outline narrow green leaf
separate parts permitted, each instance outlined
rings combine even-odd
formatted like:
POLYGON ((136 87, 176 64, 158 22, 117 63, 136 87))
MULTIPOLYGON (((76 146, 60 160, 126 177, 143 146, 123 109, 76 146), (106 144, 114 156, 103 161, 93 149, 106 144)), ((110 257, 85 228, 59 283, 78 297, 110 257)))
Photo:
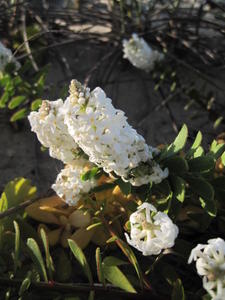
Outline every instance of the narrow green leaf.
POLYGON ((6 90, 2 96, 1 95, 0 102, 0 108, 4 108, 5 107, 7 102, 8 102, 10 96, 8 92, 6 90))
POLYGON ((140 267, 136 257, 134 253, 130 247, 129 247, 127 243, 126 243, 122 240, 117 237, 116 242, 117 244, 121 249, 135 269, 139 279, 141 287, 143 287, 143 276, 142 271, 140 267))
POLYGON ((34 100, 31 104, 31 110, 33 111, 37 111, 40 107, 42 103, 42 99, 38 99, 34 100))
POLYGON ((174 285, 172 293, 172 300, 185 300, 185 296, 184 289, 182 283, 183 282, 179 279, 177 279, 174 285))
POLYGON ((46 269, 45 267, 43 258, 40 250, 38 245, 34 239, 30 238, 28 238, 27 241, 27 245, 31 251, 31 257, 39 272, 44 281, 46 281, 47 283, 48 279, 46 269))
POLYGON ((127 195, 131 193, 131 184, 129 182, 125 182, 121 179, 119 179, 118 181, 117 179, 117 184, 118 184, 123 194, 127 195))
POLYGON ((19 110, 15 113, 14 113, 10 119, 11 122, 13 122, 17 121, 26 117, 27 112, 27 108, 23 108, 19 110))
POLYGON ((201 145, 202 139, 202 134, 200 130, 197 134, 195 139, 191 147, 187 153, 186 156, 186 158, 188 158, 192 157, 195 152, 201 145))
POLYGON ((166 160, 163 165, 163 166, 168 168, 170 173, 180 174, 184 173, 188 171, 188 166, 187 161, 183 158, 179 156, 174 156, 176 157, 171 157, 166 160))
POLYGON ((89 170, 83 174, 81 175, 81 179, 84 181, 90 180, 94 178, 98 172, 99 170, 99 168, 98 167, 94 167, 90 170, 89 170))
POLYGON ((50 254, 49 247, 48 237, 47 237, 46 233, 42 227, 40 231, 42 241, 44 246, 45 253, 46 259, 46 265, 48 272, 48 274, 51 281, 53 279, 53 275, 54 271, 55 271, 53 262, 52 258, 50 254))
POLYGON ((181 202, 184 202, 185 196, 185 182, 181 177, 177 176, 171 176, 171 178, 173 189, 173 194, 176 199, 181 202))
POLYGON ((21 284, 19 291, 19 296, 21 296, 29 289, 31 282, 31 281, 30 277, 26 277, 21 284))
POLYGON ((160 160, 162 160, 171 156, 172 156, 177 153, 183 149, 186 143, 188 135, 188 130, 186 125, 184 124, 181 129, 179 133, 173 143, 169 145, 166 149, 162 151, 160 158, 160 160))
POLYGON ((209 153, 213 155, 214 159, 218 159, 223 153, 225 150, 225 144, 222 143, 218 144, 220 143, 216 143, 218 142, 214 140, 211 145, 210 150, 210 152, 209 153))
POLYGON ((106 183, 95 187, 90 191, 94 193, 105 191, 103 190, 106 190, 111 189, 115 187, 117 184, 115 183, 106 183))
POLYGON ((14 274, 15 274, 19 265, 20 246, 20 230, 17 222, 15 221, 13 221, 15 232, 15 242, 14 259, 14 274))
POLYGON ((98 222, 93 224, 92 224, 87 227, 86 230, 90 230, 96 227, 102 226, 103 225, 102 222, 98 222))
POLYGON ((96 258, 97 274, 98 278, 99 282, 101 282, 105 287, 105 281, 104 272, 102 264, 102 260, 101 256, 100 249, 98 246, 96 249, 96 258))
POLYGON ((191 147, 191 149, 196 149, 201 145, 202 139, 202 135, 201 131, 198 131, 198 132, 194 141, 191 147))
POLYGON ((8 106, 9 109, 14 109, 16 108, 22 103, 26 100, 26 96, 15 96, 17 97, 13 97, 9 103, 8 106))
POLYGON ((213 126, 214 129, 218 129, 217 128, 221 123, 223 121, 223 117, 221 116, 217 118, 214 123, 213 126))
POLYGON ((81 266, 91 285, 92 283, 93 285, 93 279, 91 271, 89 265, 83 252, 80 248, 76 243, 76 242, 70 239, 68 239, 68 243, 71 250, 74 256, 81 266))
POLYGON ((66 252, 61 248, 59 248, 57 253, 55 261, 56 267, 56 279, 60 282, 67 282, 70 280, 72 272, 72 267, 71 262, 66 252))
POLYGON ((214 197, 214 190, 211 184, 205 180, 201 178, 195 177, 191 177, 187 179, 187 180, 190 186, 190 189, 200 196, 199 200, 200 200, 201 205, 206 211, 209 215, 215 217, 216 213, 216 205, 214 197))
POLYGON ((26 200, 32 199, 36 196, 36 192, 37 190, 35 186, 32 186, 30 180, 26 179, 22 177, 18 177, 20 178, 16 178, 8 183, 5 187, 0 199, 0 211, 3 211, 7 209, 17 205, 22 202, 26 200))
POLYGON ((120 259, 116 257, 112 256, 107 256, 106 258, 105 256, 104 263, 105 265, 109 267, 112 266, 119 266, 128 264, 127 262, 120 259))
POLYGON ((195 151, 193 154, 194 159, 195 158, 200 157, 204 154, 204 150, 202 146, 199 146, 195 151))
POLYGON ((107 280, 115 286, 120 288, 128 292, 135 293, 136 293, 136 291, 133 287, 129 281, 119 268, 115 266, 106 266, 103 260, 103 265, 104 275, 107 280))
POLYGON ((225 151, 221 156, 221 162, 225 168, 225 151))
POLYGON ((214 169, 215 165, 214 159, 209 155, 205 156, 203 156, 191 159, 188 163, 189 164, 190 172, 195 172, 199 173, 208 172, 213 169, 214 169))

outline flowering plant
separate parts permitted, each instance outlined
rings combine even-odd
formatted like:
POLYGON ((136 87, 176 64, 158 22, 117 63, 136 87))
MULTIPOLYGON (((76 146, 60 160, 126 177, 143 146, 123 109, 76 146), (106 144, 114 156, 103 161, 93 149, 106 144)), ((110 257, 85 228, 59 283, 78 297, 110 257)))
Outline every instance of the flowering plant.
MULTIPOLYGON (((123 112, 114 107, 101 88, 97 88, 92 91, 73 79, 70 86, 69 96, 65 100, 43 101, 38 111, 31 112, 29 116, 32 131, 36 133, 40 142, 49 149, 50 156, 60 160, 65 164, 52 187, 57 196, 37 200, 26 208, 24 215, 20 215, 14 224, 16 249, 14 255, 14 273, 25 261, 18 262, 18 241, 20 241, 20 227, 26 228, 35 222, 35 232, 32 227, 32 239, 28 234, 27 246, 39 278, 35 284, 50 280, 73 280, 69 249, 82 267, 90 285, 95 289, 93 271, 85 255, 94 246, 96 250, 95 257, 97 269, 95 273, 104 290, 108 282, 128 292, 152 295, 156 294, 168 297, 172 294, 172 299, 185 299, 185 292, 187 284, 186 275, 196 271, 187 264, 189 255, 189 262, 196 260, 197 271, 203 278, 203 289, 197 291, 194 283, 190 295, 192 300, 196 292, 199 297, 206 290, 212 299, 222 300, 224 296, 224 240, 217 237, 223 234, 224 188, 225 143, 222 138, 213 141, 207 154, 201 145, 202 135, 199 131, 190 149, 185 149, 188 136, 188 129, 184 124, 176 138, 170 145, 162 145, 158 148, 148 145, 143 137, 129 125, 123 112), (191 251, 196 244, 192 238, 206 231, 210 232, 209 245, 201 244, 191 251), (117 245, 126 257, 126 261, 114 254, 117 245), (166 282, 170 282, 168 290, 159 292, 162 284, 168 287, 166 282), (43 243, 46 258, 45 264, 40 249, 43 243), (179 266, 174 273, 170 266, 176 262, 179 266), (129 271, 135 279, 129 278, 129 271)), ((1 216, 8 216, 8 209, 13 188, 19 196, 21 186, 20 181, 9 185, 2 196, 1 216)), ((6 234, 12 234, 12 219, 0 224, 7 229, 0 240, 4 246, 6 234)), ((34 271, 29 271, 27 280, 33 284, 34 271)), ((24 196, 28 197, 31 188, 27 183, 24 196)))

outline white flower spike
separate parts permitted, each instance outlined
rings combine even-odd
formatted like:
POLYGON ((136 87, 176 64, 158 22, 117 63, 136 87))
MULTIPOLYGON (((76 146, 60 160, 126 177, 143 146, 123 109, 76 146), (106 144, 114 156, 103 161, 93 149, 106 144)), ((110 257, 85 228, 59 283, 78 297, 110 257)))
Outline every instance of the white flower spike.
POLYGON ((132 185, 142 185, 151 182, 160 182, 164 178, 168 176, 168 170, 162 171, 159 165, 155 164, 152 159, 154 150, 147 145, 143 137, 136 132, 128 123, 123 111, 114 108, 111 99, 107 98, 103 90, 98 87, 91 92, 88 88, 83 87, 79 82, 72 80, 70 88, 70 97, 66 99, 64 106, 65 116, 65 123, 67 124, 69 133, 74 139, 74 140, 88 157, 91 162, 102 168, 108 173, 113 173, 123 178, 124 181, 130 181, 132 185), (139 166, 144 163, 144 168, 139 166))
POLYGON ((63 101, 60 99, 56 101, 43 101, 41 106, 38 112, 31 112, 28 118, 31 125, 31 130, 35 132, 39 140, 43 146, 49 148, 49 152, 51 157, 58 159, 66 163, 70 163, 77 159, 77 155, 80 151, 79 147, 75 142, 73 138, 69 135, 67 127, 64 123, 63 101))
POLYGON ((123 49, 124 55, 123 57, 128 59, 133 66, 139 69, 141 69, 147 72, 151 71, 154 67, 156 62, 161 61, 164 57, 164 55, 156 50, 154 50, 148 45, 144 39, 139 37, 136 33, 133 33, 131 38, 128 40, 123 40, 123 49))
POLYGON ((130 215, 130 236, 125 233, 126 238, 128 243, 135 248, 140 251, 146 256, 151 255, 157 255, 164 249, 173 247, 178 234, 178 228, 172 221, 167 214, 156 210, 154 206, 146 202, 138 207, 137 211, 130 215))
POLYGON ((208 240, 208 244, 198 244, 191 252, 188 262, 196 261, 197 273, 201 276, 203 276, 203 287, 209 294, 212 298, 212 300, 225 300, 225 241, 220 238, 216 238, 208 240))
POLYGON ((66 166, 58 175, 55 184, 52 185, 52 189, 69 205, 76 205, 81 198, 85 195, 96 185, 96 181, 93 179, 85 181, 81 179, 82 174, 83 174, 91 168, 91 164, 86 161, 87 160, 79 159, 72 164, 66 166))

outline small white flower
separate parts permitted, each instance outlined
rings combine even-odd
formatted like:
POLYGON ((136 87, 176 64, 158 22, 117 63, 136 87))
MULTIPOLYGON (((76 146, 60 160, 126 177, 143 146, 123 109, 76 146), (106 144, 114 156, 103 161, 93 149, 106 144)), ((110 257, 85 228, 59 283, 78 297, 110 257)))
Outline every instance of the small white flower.
POLYGON ((89 169, 93 166, 85 160, 81 159, 77 159, 73 164, 67 165, 58 175, 55 184, 52 185, 52 189, 58 194, 58 196, 65 200, 68 205, 76 205, 80 198, 89 192, 91 188, 92 188, 96 185, 96 181, 93 179, 86 181, 81 180, 81 175, 85 173, 89 169))
POLYGON ((130 215, 130 236, 125 233, 126 238, 128 243, 135 248, 142 252, 144 256, 151 255, 157 255, 164 249, 173 247, 176 238, 178 234, 178 228, 166 214, 162 212, 158 212, 154 206, 146 202, 139 206, 137 211, 130 215))
POLYGON ((166 175, 159 166, 153 163, 152 156, 153 148, 149 147, 142 136, 137 133, 128 123, 123 111, 114 108, 111 99, 107 98, 103 90, 99 87, 90 92, 88 88, 83 87, 79 82, 72 80, 70 88, 70 97, 66 99, 64 106, 65 118, 65 123, 67 124, 69 133, 74 139, 74 140, 89 158, 91 162, 104 169, 108 174, 113 172, 125 181, 129 181, 134 185, 141 185, 151 182, 160 182, 166 175), (146 163, 144 174, 139 167, 141 163, 146 163), (133 169, 135 170, 134 175, 131 175, 133 169))
POLYGON ((138 35, 134 33, 133 33, 131 38, 128 40, 123 40, 123 49, 124 55, 123 57, 128 59, 132 65, 147 72, 152 70, 154 67, 156 62, 162 60, 164 56, 164 55, 156 50, 153 50, 146 42, 143 38, 138 37, 138 35))
POLYGON ((41 144, 49 149, 50 156, 58 159, 66 163, 70 163, 77 159, 77 155, 80 150, 78 146, 75 142, 73 138, 69 135, 67 127, 64 123, 63 101, 60 99, 56 101, 43 101, 41 106, 38 112, 31 112, 28 118, 30 122, 31 126, 31 130, 35 132, 41 144))
POLYGON ((4 69, 8 63, 14 63, 16 67, 16 69, 18 69, 20 68, 20 64, 14 57, 11 50, 7 48, 0 42, 0 71, 4 71, 4 69))
POLYGON ((208 244, 198 244, 191 252, 188 262, 196 261, 197 273, 201 276, 203 276, 203 286, 205 290, 209 293, 213 300, 225 300, 225 241, 220 238, 216 238, 208 240, 208 244))

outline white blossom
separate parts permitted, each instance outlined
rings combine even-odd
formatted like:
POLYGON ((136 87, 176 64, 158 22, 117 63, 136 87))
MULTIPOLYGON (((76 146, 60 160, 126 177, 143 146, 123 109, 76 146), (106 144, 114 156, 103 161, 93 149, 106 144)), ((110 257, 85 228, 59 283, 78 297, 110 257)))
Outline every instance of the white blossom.
POLYGON ((85 195, 96 185, 96 181, 93 179, 85 181, 81 179, 82 174, 83 174, 90 169, 92 165, 84 159, 78 159, 72 163, 74 164, 67 165, 64 169, 60 170, 62 171, 58 174, 56 181, 52 186, 52 188, 58 195, 60 197, 69 205, 76 205, 81 198, 85 195))
MULTIPOLYGON (((88 157, 91 162, 104 169, 105 172, 110 173, 112 172, 135 185, 147 184, 150 180, 147 177, 136 184, 131 175, 133 169, 139 175, 135 177, 143 176, 143 172, 137 169, 140 163, 145 163, 148 167, 144 170, 150 170, 150 175, 155 172, 151 169, 152 159, 152 150, 146 143, 143 137, 136 132, 127 122, 127 119, 122 111, 114 108, 112 104, 111 99, 107 98, 103 90, 99 87, 90 92, 89 88, 84 88, 78 81, 72 81, 70 88, 70 97, 66 100, 64 105, 65 115, 65 122, 68 127, 68 131, 75 141, 88 157)), ((163 180, 159 180, 159 176, 157 176, 157 182, 163 180)))
POLYGON ((132 65, 147 72, 152 70, 154 67, 156 62, 157 62, 163 59, 164 55, 156 50, 153 50, 146 42, 143 38, 138 37, 138 35, 134 33, 133 33, 131 38, 128 40, 123 40, 123 49, 124 55, 123 57, 128 59, 132 65))
POLYGON ((64 123, 64 117, 65 117, 63 109, 63 101, 60 99, 56 101, 43 101, 41 106, 38 112, 31 112, 28 118, 30 122, 31 126, 31 130, 35 132, 41 144, 49 149, 50 156, 58 159, 66 163, 70 163, 77 158, 77 154, 78 154, 80 150, 73 138, 69 135, 67 127, 64 123))
POLYGON ((216 238, 208 240, 208 244, 198 244, 191 252, 188 262, 196 261, 197 273, 201 276, 203 276, 203 287, 209 294, 212 298, 212 300, 225 300, 225 241, 220 238, 216 238))
POLYGON ((20 67, 20 64, 14 57, 11 50, 7 48, 0 42, 0 71, 4 71, 4 69, 8 63, 14 63, 17 69, 21 68, 20 67))
POLYGON ((126 238, 128 243, 135 248, 143 253, 144 256, 151 255, 157 255, 164 249, 173 247, 176 238, 178 234, 178 228, 172 221, 167 214, 156 210, 154 206, 146 202, 138 207, 137 211, 131 214, 130 219, 130 236, 125 233, 126 238))

